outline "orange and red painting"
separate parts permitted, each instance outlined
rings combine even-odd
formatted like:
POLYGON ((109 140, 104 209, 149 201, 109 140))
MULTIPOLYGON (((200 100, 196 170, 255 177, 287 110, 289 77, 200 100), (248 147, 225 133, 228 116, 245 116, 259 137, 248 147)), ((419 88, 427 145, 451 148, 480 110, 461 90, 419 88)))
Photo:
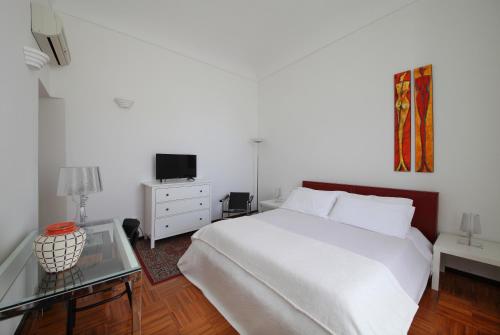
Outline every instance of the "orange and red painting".
POLYGON ((394 159, 394 171, 411 171, 411 71, 406 71, 394 75, 394 114, 395 120, 394 124, 395 128, 394 133, 395 137, 394 146, 395 144, 394 159))
POLYGON ((433 128, 433 94, 432 71, 432 64, 414 69, 415 91, 414 90, 415 106, 415 145, 416 163, 415 168, 417 172, 434 172, 434 151, 433 128))

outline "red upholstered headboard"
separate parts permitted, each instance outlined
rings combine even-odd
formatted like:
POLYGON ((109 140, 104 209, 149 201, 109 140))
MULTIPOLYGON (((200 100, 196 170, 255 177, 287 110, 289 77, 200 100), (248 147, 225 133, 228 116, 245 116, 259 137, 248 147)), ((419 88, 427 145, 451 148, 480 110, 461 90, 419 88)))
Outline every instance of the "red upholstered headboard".
POLYGON ((415 213, 412 222, 412 226, 418 228, 433 244, 437 237, 438 202, 438 197, 439 193, 435 192, 408 190, 387 188, 342 184, 308 181, 303 181, 303 187, 319 190, 338 191, 345 191, 351 193, 366 195, 372 195, 394 197, 401 197, 413 199, 413 204, 415 208, 415 213))

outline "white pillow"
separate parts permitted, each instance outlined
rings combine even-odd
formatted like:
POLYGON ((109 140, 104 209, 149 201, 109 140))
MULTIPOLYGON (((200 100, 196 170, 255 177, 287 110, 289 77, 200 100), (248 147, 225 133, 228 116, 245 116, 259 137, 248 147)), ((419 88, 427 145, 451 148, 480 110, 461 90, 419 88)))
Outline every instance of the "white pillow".
POLYGON ((302 187, 294 189, 284 203, 280 206, 283 208, 322 217, 327 217, 338 196, 344 192, 334 191, 320 191, 302 187))
POLYGON ((370 195, 371 198, 378 201, 387 203, 404 205, 411 206, 413 205, 413 199, 398 197, 382 197, 380 196, 370 195))
POLYGON ((398 197, 386 197, 371 195, 363 195, 352 193, 347 193, 350 195, 355 197, 364 198, 371 198, 371 199, 386 203, 398 204, 403 205, 412 206, 413 204, 413 199, 398 197))
POLYGON ((369 197, 361 197, 344 194, 338 198, 329 216, 329 218, 335 221, 355 226, 387 235, 401 238, 405 238, 410 227, 415 208, 411 206, 385 202, 369 197))

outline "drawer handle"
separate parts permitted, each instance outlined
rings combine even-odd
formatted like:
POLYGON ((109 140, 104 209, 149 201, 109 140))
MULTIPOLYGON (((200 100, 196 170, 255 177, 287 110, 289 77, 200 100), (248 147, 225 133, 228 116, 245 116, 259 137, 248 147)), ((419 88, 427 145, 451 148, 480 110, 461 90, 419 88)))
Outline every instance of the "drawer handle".
POLYGON ((168 228, 169 226, 170 225, 165 225, 165 228, 168 228))
POLYGON ((202 190, 200 190, 200 193, 202 193, 202 190))
POLYGON ((200 207, 201 206, 204 204, 200 203, 200 207))
POLYGON ((198 219, 201 220, 202 220, 202 218, 198 219))
POLYGON ((168 197, 169 195, 167 192, 166 196, 168 197))
POLYGON ((169 208, 164 209, 167 211, 169 211, 169 208))

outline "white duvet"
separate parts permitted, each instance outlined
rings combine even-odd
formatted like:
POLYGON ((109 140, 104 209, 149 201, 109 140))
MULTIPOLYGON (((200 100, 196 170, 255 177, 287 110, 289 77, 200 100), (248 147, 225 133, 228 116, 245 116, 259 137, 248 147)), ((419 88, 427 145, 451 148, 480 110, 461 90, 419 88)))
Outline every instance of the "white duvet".
MULTIPOLYGON (((407 332, 418 306, 403 289, 387 267, 377 261, 352 252, 343 248, 285 230, 251 217, 244 217, 220 222, 205 227, 193 235, 193 244, 202 243, 226 257, 254 278, 263 284, 317 324, 327 333, 336 334, 378 334, 382 335, 403 334, 407 332)), ((184 255, 179 262, 179 268, 184 272, 187 260, 184 255)))

